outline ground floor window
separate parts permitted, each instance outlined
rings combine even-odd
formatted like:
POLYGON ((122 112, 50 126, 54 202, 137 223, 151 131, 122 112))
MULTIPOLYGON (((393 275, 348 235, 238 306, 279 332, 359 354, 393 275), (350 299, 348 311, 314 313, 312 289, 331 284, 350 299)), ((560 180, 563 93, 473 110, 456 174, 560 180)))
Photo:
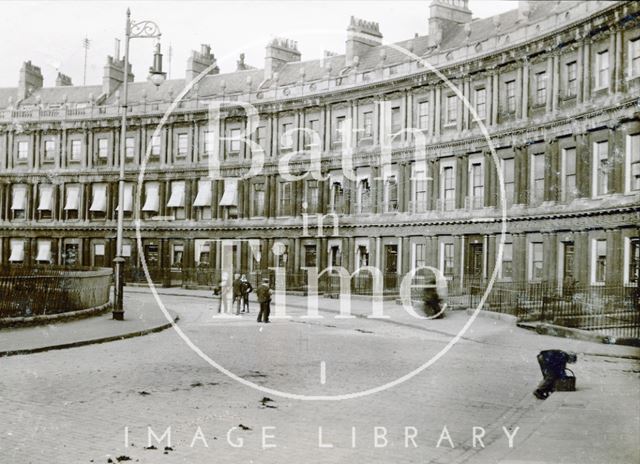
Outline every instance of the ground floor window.
POLYGON ((606 279, 607 265, 607 243, 605 239, 598 239, 593 241, 592 250, 592 283, 597 284, 604 284, 606 279))
POLYGON ((529 280, 535 282, 539 282, 543 280, 543 242, 531 242, 529 248, 529 280))
POLYGON ((314 267, 317 265, 316 254, 316 246, 314 245, 305 245, 304 250, 304 263, 305 267, 314 267))

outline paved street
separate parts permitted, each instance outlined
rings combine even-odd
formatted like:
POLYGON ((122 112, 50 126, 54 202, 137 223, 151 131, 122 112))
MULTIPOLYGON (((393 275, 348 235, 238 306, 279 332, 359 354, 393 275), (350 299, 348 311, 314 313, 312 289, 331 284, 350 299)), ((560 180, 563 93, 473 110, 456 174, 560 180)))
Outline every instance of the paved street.
MULTIPOLYGON (((479 317, 460 341, 434 365, 398 386, 372 395, 339 401, 303 401, 260 391, 237 382, 209 365, 173 330, 117 342, 0 359, 0 463, 102 463, 126 456, 143 463, 286 462, 345 462, 488 463, 503 462, 632 463, 640 460, 637 444, 640 410, 638 351, 631 348, 601 345, 537 335, 503 322, 479 317), (544 347, 577 350, 578 392, 553 394, 545 403, 537 400, 530 394, 541 376, 534 356, 544 347), (147 450, 149 428, 159 437, 171 426, 171 450, 166 439, 147 450), (473 441, 473 426, 480 439, 473 441), (507 433, 514 438, 510 449, 507 433)), ((165 305, 180 314, 179 328, 202 352, 233 373, 256 385, 299 395, 340 395, 374 388, 405 375, 439 352, 469 317, 460 311, 438 321, 413 321, 391 302, 384 305, 392 320, 338 319, 326 311, 322 320, 302 320, 301 297, 289 297, 291 320, 275 320, 269 325, 256 325, 254 312, 237 320, 215 320, 212 300, 190 296, 162 296, 165 305)), ((151 301, 151 296, 143 290, 128 290, 129 297, 151 301)), ((367 304, 354 302, 354 314, 367 311, 367 304)), ((320 306, 337 305, 336 300, 323 300, 320 306)))

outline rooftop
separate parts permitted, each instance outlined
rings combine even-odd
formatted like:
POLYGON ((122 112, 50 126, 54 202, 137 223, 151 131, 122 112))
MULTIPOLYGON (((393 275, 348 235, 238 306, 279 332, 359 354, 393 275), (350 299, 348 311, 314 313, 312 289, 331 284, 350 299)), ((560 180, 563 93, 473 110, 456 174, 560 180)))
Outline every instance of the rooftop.
MULTIPOLYGON (((428 57, 431 63, 434 56, 494 39, 499 35, 507 38, 503 43, 509 43, 509 34, 519 34, 525 27, 555 18, 553 24, 556 28, 564 26, 563 22, 557 19, 579 6, 587 12, 590 7, 585 2, 573 1, 545 2, 545 8, 532 8, 527 18, 523 18, 517 7, 502 14, 483 19, 473 19, 469 22, 444 29, 440 42, 435 47, 428 35, 418 36, 393 44, 371 46, 363 49, 355 63, 348 67, 345 53, 320 59, 284 63, 270 79, 265 79, 265 69, 251 69, 204 76, 189 94, 192 99, 196 94, 199 99, 213 98, 227 95, 252 93, 267 89, 330 79, 356 72, 360 73, 376 69, 391 67, 415 60, 399 49, 404 49, 420 57, 428 57)), ((26 108, 38 106, 48 107, 66 104, 77 107, 94 103, 105 105, 116 105, 121 95, 118 88, 108 96, 104 94, 102 85, 47 87, 33 90, 31 94, 19 103, 19 107, 26 108)), ((140 81, 129 84, 129 97, 131 102, 145 102, 172 101, 182 92, 188 83, 186 79, 171 79, 156 87, 148 81, 140 81)), ((18 92, 16 88, 0 88, 0 108, 16 107, 18 92)), ((278 39, 270 45, 297 48, 297 43, 286 39, 278 39)), ((377 24, 356 19, 355 23, 377 31, 377 24)), ((354 23, 353 17, 349 26, 350 30, 354 23)), ((572 19, 576 17, 572 12, 572 19)))

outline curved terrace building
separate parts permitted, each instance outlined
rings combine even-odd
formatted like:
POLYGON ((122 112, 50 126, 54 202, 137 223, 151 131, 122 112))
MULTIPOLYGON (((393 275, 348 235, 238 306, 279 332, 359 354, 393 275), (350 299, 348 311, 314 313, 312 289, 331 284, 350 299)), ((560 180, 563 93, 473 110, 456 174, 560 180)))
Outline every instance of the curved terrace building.
POLYGON ((487 19, 473 19, 466 0, 433 0, 429 6, 429 34, 386 46, 377 23, 350 18, 344 55, 328 54, 321 60, 303 61, 295 42, 277 38, 267 45, 263 70, 246 65, 242 56, 234 73, 219 70, 209 46, 204 45, 188 59, 185 79, 169 80, 157 88, 146 82, 129 83, 125 196, 118 200, 121 93, 125 65, 117 54, 106 61, 102 85, 74 86, 66 75, 59 74, 55 87, 44 87, 40 69, 29 61, 21 67, 17 88, 0 88, 0 261, 5 265, 45 263, 110 266, 115 255, 117 205, 125 211, 124 251, 130 280, 136 277, 142 251, 153 277, 166 284, 210 284, 223 262, 220 238, 245 239, 232 247, 235 269, 250 274, 275 266, 287 268, 289 289, 304 285, 302 267, 342 266, 352 272, 364 266, 378 266, 390 291, 413 266, 433 265, 459 285, 488 279, 496 265, 503 205, 507 214, 507 232, 499 280, 591 285, 637 285, 640 250, 639 228, 640 194, 640 3, 609 1, 514 2, 514 10, 487 19), (277 164, 284 158, 295 174, 306 172, 309 157, 305 150, 320 152, 321 180, 309 175, 292 180, 284 177, 277 164), (154 134, 163 115, 184 88, 203 71, 207 72, 179 102, 159 131, 154 134), (255 175, 245 176, 253 158, 264 155, 264 168, 255 175), (134 218, 138 196, 142 250, 136 244, 134 218), (222 102, 220 120, 211 120, 210 102, 222 102), (223 179, 210 177, 211 158, 216 156, 223 179), (256 108, 259 121, 248 125, 246 103, 256 108), (486 127, 498 159, 497 165, 482 127, 486 127), (138 184, 139 170, 148 152, 143 182, 138 184), (353 175, 345 173, 344 158, 352 159, 353 175), (504 198, 500 194, 499 173, 504 181, 504 198))

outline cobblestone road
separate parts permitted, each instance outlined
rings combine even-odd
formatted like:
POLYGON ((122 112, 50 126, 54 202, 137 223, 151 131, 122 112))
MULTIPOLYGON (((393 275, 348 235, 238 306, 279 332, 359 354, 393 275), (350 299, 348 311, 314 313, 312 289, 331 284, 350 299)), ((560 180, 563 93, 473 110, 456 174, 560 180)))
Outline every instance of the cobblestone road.
MULTIPOLYGON (((580 390, 574 393, 556 393, 543 403, 530 395, 540 376, 535 360, 536 351, 546 346, 580 350, 584 343, 539 336, 505 324, 478 320, 471 332, 434 365, 401 385, 374 395, 342 401, 300 401, 262 392, 241 384, 212 368, 191 350, 173 330, 132 340, 0 360, 0 462, 13 464, 40 463, 104 463, 125 456, 143 463, 281 463, 370 462, 463 463, 529 462, 622 463, 640 462, 637 441, 639 429, 638 361, 618 356, 581 355, 576 368, 580 390), (170 427, 171 449, 164 450, 168 437, 147 450, 149 429, 159 437, 170 427), (473 426, 482 443, 473 441, 473 426), (512 449, 506 434, 514 434, 512 449)), ((291 310, 294 319, 257 326, 252 313, 238 321, 212 320, 211 302, 196 298, 167 296, 162 299, 182 316, 180 326, 202 351, 245 380, 261 386, 299 394, 334 395, 371 388, 406 374, 443 348, 467 316, 460 312, 429 324, 436 332, 362 318, 337 320, 331 314, 319 321, 300 320, 300 310, 291 310), (326 383, 322 383, 321 363, 325 363, 326 383)))

